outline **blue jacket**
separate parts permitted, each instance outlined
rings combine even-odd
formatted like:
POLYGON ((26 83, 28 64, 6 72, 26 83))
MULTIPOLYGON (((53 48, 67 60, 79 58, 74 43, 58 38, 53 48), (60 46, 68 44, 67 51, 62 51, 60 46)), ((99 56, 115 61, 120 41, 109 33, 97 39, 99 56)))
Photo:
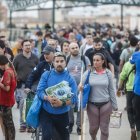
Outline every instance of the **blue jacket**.
POLYGON ((44 60, 45 61, 41 61, 32 71, 28 77, 25 84, 25 88, 27 88, 31 89, 32 86, 35 82, 40 80, 42 74, 46 71, 48 71, 52 69, 53 67, 52 63, 51 65, 47 62, 44 60))
MULTIPOLYGON (((64 72, 59 73, 57 72, 53 69, 49 72, 47 71, 42 74, 44 75, 42 75, 39 83, 37 89, 37 93, 38 97, 42 100, 44 100, 45 90, 48 86, 49 87, 53 86, 63 81, 67 81, 68 82, 70 87, 71 87, 71 92, 74 93, 74 96, 72 96, 71 103, 74 104, 77 102, 77 85, 75 81, 72 77, 67 70, 62 71, 64 72)), ((55 114, 62 114, 69 111, 70 109, 70 104, 69 106, 57 107, 52 107, 50 103, 48 101, 44 101, 42 106, 48 113, 55 114)))
POLYGON ((132 64, 135 64, 136 66, 136 73, 134 83, 134 88, 133 86, 134 92, 134 93, 140 96, 140 52, 135 52, 132 56, 130 60, 131 65, 132 64))

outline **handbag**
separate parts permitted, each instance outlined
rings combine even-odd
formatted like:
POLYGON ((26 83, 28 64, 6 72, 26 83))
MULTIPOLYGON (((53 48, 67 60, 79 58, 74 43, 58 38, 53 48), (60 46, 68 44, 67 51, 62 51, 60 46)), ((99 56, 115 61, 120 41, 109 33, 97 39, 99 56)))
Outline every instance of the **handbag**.
POLYGON ((83 89, 83 93, 82 104, 82 108, 85 108, 88 102, 90 91, 91 88, 89 82, 90 71, 89 69, 88 74, 85 81, 83 89))
POLYGON ((31 106, 29 110, 26 118, 26 122, 28 125, 33 127, 36 128, 39 126, 39 114, 41 109, 42 103, 42 102, 38 97, 36 94, 35 97, 31 106))

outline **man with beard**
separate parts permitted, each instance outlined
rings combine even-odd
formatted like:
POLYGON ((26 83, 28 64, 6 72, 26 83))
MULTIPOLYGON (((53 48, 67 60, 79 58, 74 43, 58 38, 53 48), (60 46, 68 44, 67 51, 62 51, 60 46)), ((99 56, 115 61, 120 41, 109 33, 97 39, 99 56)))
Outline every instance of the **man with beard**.
POLYGON ((97 53, 102 53, 104 55, 107 62, 107 68, 109 68, 113 75, 114 77, 114 64, 113 66, 114 63, 112 58, 107 50, 105 49, 101 40, 99 37, 95 37, 97 38, 94 38, 94 41, 93 48, 88 49, 85 53, 85 54, 89 59, 91 63, 92 66, 93 64, 93 56, 97 53))
POLYGON ((26 130, 26 124, 24 118, 24 101, 26 97, 26 93, 24 92, 25 84, 26 81, 28 76, 31 72, 34 67, 38 64, 38 60, 37 56, 31 53, 31 44, 29 40, 23 40, 22 44, 22 48, 23 52, 17 55, 14 60, 13 62, 15 69, 17 73, 17 81, 16 96, 16 100, 19 105, 20 117, 20 127, 19 131, 21 132, 25 132, 26 130))
MULTIPOLYGON (((54 56, 54 60, 53 62, 54 68, 53 70, 44 72, 40 79, 39 84, 37 88, 37 94, 39 98, 43 101, 42 107, 40 113, 40 123, 42 130, 42 140, 51 140, 53 136, 53 129, 56 129, 58 132, 61 138, 61 140, 70 140, 70 137, 68 129, 69 127, 69 121, 68 112, 70 109, 70 104, 75 104, 77 101, 77 86, 75 81, 66 69, 65 70, 66 64, 66 58, 64 54, 60 52, 56 52, 54 56), (46 93, 45 90, 53 86, 55 86, 61 83, 62 83, 62 81, 67 83, 69 88, 71 88, 71 90, 70 94, 72 94, 71 98, 67 100, 62 100, 56 96, 50 96, 50 94, 46 93)), ((63 89, 58 89, 58 91, 62 90, 63 89)), ((66 94, 66 93, 67 92, 63 93, 66 94)))
MULTIPOLYGON (((67 68, 69 72, 74 78, 77 84, 78 85, 79 85, 81 76, 82 67, 84 67, 84 71, 91 65, 89 60, 88 57, 84 56, 82 56, 81 57, 79 48, 78 44, 73 42, 74 43, 70 43, 69 47, 70 51, 70 56, 67 57, 67 68)), ((71 133, 73 129, 74 121, 74 110, 75 106, 73 105, 72 105, 70 110, 69 113, 69 132, 71 133)), ((77 124, 77 134, 80 135, 81 135, 81 114, 80 116, 81 112, 79 110, 77 113, 76 126, 77 124)))

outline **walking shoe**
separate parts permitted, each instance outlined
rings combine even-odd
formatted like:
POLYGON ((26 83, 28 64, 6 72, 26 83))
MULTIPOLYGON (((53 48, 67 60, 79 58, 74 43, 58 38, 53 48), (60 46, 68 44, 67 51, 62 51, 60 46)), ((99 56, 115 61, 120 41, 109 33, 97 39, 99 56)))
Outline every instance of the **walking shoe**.
POLYGON ((30 133, 34 133, 35 131, 35 129, 31 127, 28 126, 27 128, 27 132, 30 133))
POLYGON ((19 131, 20 132, 26 132, 26 126, 20 126, 19 131))
POLYGON ((131 131, 131 140, 137 140, 136 133, 136 131, 131 131))
POLYGON ((81 135, 81 128, 79 127, 77 127, 77 134, 80 135, 81 135))
POLYGON ((71 122, 69 125, 69 134, 71 134, 73 130, 73 124, 71 122))

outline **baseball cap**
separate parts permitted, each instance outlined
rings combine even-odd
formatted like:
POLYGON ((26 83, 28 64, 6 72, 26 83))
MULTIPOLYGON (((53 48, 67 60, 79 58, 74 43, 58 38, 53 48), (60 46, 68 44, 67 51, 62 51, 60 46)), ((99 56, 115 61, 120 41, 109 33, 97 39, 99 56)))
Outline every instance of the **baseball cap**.
POLYGON ((55 49, 50 46, 46 46, 43 50, 42 52, 45 54, 50 54, 50 52, 53 52, 54 54, 55 50, 55 49))

